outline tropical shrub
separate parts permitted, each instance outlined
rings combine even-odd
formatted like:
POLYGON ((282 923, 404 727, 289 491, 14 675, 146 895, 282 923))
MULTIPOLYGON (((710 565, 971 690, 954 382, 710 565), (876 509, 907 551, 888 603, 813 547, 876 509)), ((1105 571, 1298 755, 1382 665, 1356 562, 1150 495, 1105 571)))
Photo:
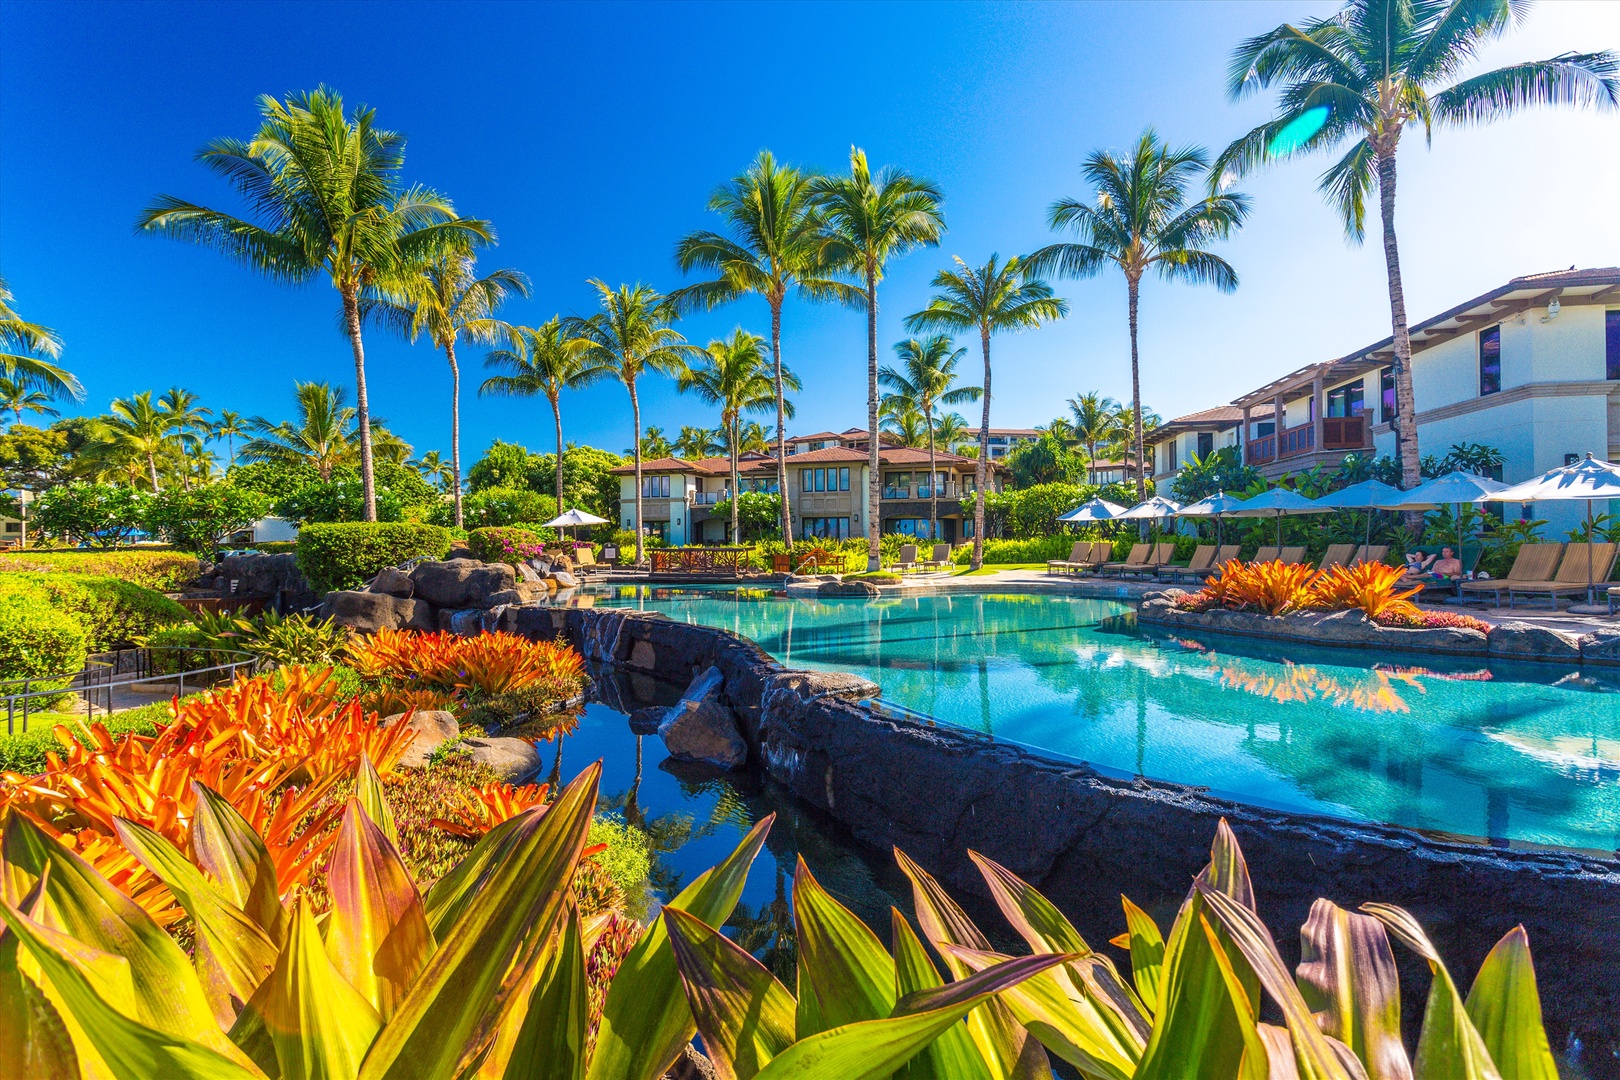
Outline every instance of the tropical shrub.
POLYGON ((383 688, 414 691, 427 690, 451 696, 463 705, 486 703, 525 706, 514 711, 528 712, 568 699, 577 694, 584 681, 584 659, 573 649, 558 642, 534 642, 502 631, 465 637, 444 632, 430 633, 385 629, 350 646, 351 663, 361 677, 383 688))
MULTIPOLYGON (((66 729, 42 725, 10 734, 0 733, 0 774, 14 774, 26 776, 42 771, 46 766, 48 755, 62 750, 55 731, 66 729)), ((135 733, 147 736, 155 734, 159 725, 166 723, 171 719, 168 702, 160 701, 109 715, 100 724, 114 737, 135 733)), ((93 738, 88 730, 76 725, 71 735, 88 746, 93 738)))
MULTIPOLYGON (((774 538, 780 539, 781 502, 780 495, 761 491, 745 491, 740 493, 737 510, 740 541, 774 538)), ((729 522, 731 511, 731 500, 727 498, 719 501, 710 508, 711 517, 729 522)))
POLYGON ((34 525, 42 532, 73 545, 86 544, 98 547, 114 547, 129 541, 143 526, 148 497, 129 486, 121 484, 73 481, 51 487, 42 492, 33 512, 34 525))
POLYGON ((1318 575, 1310 586, 1311 598, 1309 606, 1330 610, 1362 609, 1369 617, 1394 616, 1411 617, 1419 610, 1408 599, 1421 591, 1421 586, 1400 591, 1399 585, 1405 569, 1378 563, 1364 563, 1354 567, 1334 566, 1318 575))
POLYGON ((1279 561, 1246 563, 1234 560, 1224 565, 1205 585, 1203 592, 1213 603, 1233 610, 1255 610, 1271 616, 1315 606, 1311 585, 1317 572, 1309 565, 1288 565, 1279 561))
POLYGON ((262 493, 227 483, 213 483, 190 488, 170 488, 155 495, 147 503, 144 520, 147 530, 179 548, 202 555, 210 555, 232 534, 252 526, 269 512, 271 500, 262 493))
MULTIPOLYGON (((1058 535, 1020 540, 991 539, 984 542, 984 564, 1039 563, 1067 558, 1074 543, 1079 537, 1075 535, 1058 535)), ((952 559, 958 566, 971 564, 972 545, 962 545, 953 551, 952 559)))
POLYGON ((347 629, 330 618, 318 618, 299 613, 283 616, 273 611, 268 611, 252 619, 234 619, 232 640, 235 648, 242 649, 278 666, 299 665, 315 668, 332 666, 342 658, 350 638, 347 629))
POLYGON ((195 555, 170 551, 126 550, 122 551, 26 552, 0 554, 0 574, 11 572, 64 572, 116 578, 160 592, 175 592, 197 577, 201 567, 195 555))
MULTIPOLYGON (((471 530, 492 527, 508 526, 524 522, 542 522, 555 518, 558 514, 555 497, 522 488, 488 488, 463 497, 463 517, 465 526, 471 530)), ((454 520, 454 508, 452 503, 441 503, 432 510, 428 519, 435 524, 450 525, 454 520)))
POLYGON ((0 574, 0 596, 35 596, 76 620, 85 630, 88 649, 98 651, 128 645, 166 624, 187 620, 190 616, 185 609, 159 592, 114 577, 69 573, 24 573, 0 574))
POLYGON ((1402 628, 1429 629, 1445 628, 1473 630, 1488 635, 1494 628, 1492 624, 1472 616, 1454 612, 1422 610, 1414 608, 1411 612, 1389 611, 1372 617, 1380 625, 1402 628))
MULTIPOLYGON (((300 487, 274 504, 275 513, 301 526, 316 523, 352 523, 364 521, 363 483, 358 476, 344 476, 325 481, 317 480, 300 487)), ((375 490, 376 521, 386 523, 397 523, 406 520, 406 504, 398 495, 379 485, 375 490)))
POLYGON ((515 565, 544 551, 544 540, 537 532, 525 528, 506 526, 502 527, 483 527, 470 530, 468 536, 468 547, 474 557, 484 562, 505 562, 515 565))
POLYGON ((368 580, 381 570, 418 557, 442 559, 449 551, 453 541, 445 530, 436 526, 419 524, 354 522, 305 525, 298 535, 297 559, 300 569, 318 592, 353 588, 368 580))
MULTIPOLYGON (((0 680, 12 680, 53 675, 72 675, 83 667, 87 653, 88 636, 82 625, 70 615, 54 608, 42 598, 13 594, 0 597, 0 680)), ((30 684, 29 690, 55 689, 66 685, 66 680, 30 684)), ((22 692, 20 684, 6 688, 6 693, 22 692)))

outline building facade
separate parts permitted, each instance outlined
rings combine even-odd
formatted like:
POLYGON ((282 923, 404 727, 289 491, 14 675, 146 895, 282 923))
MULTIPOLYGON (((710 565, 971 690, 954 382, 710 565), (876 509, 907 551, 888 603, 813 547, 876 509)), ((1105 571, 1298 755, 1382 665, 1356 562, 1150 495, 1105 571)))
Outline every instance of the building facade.
MULTIPOLYGON (((1171 483, 1189 463, 1202 460, 1218 450, 1238 446, 1244 417, 1242 410, 1234 406, 1221 406, 1174 419, 1144 433, 1144 443, 1148 448, 1154 483, 1161 486, 1171 483)), ((1264 435, 1272 434, 1273 426, 1269 420, 1271 407, 1263 404, 1253 409, 1251 417, 1255 430, 1264 435)))

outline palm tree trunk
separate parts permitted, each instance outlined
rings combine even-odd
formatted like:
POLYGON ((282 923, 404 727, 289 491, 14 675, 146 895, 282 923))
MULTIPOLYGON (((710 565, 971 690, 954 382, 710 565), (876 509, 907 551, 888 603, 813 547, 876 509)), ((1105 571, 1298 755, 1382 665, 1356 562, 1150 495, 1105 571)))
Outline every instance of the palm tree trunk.
POLYGON ((1128 311, 1131 357, 1134 441, 1136 458, 1137 496, 1139 502, 1145 499, 1146 468, 1143 441, 1142 409, 1139 372, 1138 327, 1139 278, 1128 277, 1128 311))
POLYGON ((155 462, 155 456, 151 451, 147 451, 146 456, 149 473, 149 477, 152 487, 152 492, 157 493, 160 489, 158 474, 155 462))
POLYGON ((1088 456, 1088 481, 1092 486, 1096 486, 1096 475, 1095 462, 1096 446, 1095 442, 1087 442, 1088 456))
POLYGON ((454 348, 454 342, 450 341, 446 343, 446 351, 452 374, 452 409, 451 458, 454 506, 454 520, 457 528, 464 528, 462 499, 459 445, 459 368, 454 348))
POLYGON ((554 415, 557 449, 555 464, 555 495, 558 515, 563 512, 563 467, 564 451, 563 432, 560 415, 560 395, 550 400, 554 415))
POLYGON ((938 542, 939 537, 938 500, 938 477, 934 431, 932 421, 932 403, 925 412, 925 421, 928 427, 929 476, 930 498, 930 541, 938 542))
POLYGON ((981 343, 984 365, 982 421, 979 436, 979 455, 976 470, 976 493, 974 523, 974 543, 971 567, 975 571, 983 566, 985 503, 985 491, 988 475, 989 430, 991 397, 991 374, 990 333, 988 326, 981 326, 981 343))
POLYGON ((635 382, 632 377, 626 381, 631 400, 635 435, 633 440, 634 460, 634 484, 635 542, 635 563, 638 567, 643 557, 642 457, 641 452, 639 401, 635 386, 635 382))
POLYGON ((363 503, 363 520, 370 522, 377 521, 374 471, 368 395, 365 374, 364 355, 357 299, 357 286, 345 287, 342 294, 347 331, 350 339, 356 370, 356 415, 360 448, 363 503))
POLYGON ((781 515, 782 538, 787 549, 791 553, 792 539, 792 521, 786 469, 784 396, 780 348, 781 344, 780 325, 781 297, 771 297, 771 347, 772 351, 777 433, 776 459, 781 515))
POLYGON ((866 270, 868 321, 868 410, 869 428, 867 523, 868 545, 867 572, 876 572, 880 567, 881 498, 880 447, 878 411, 877 310, 875 286, 875 264, 868 258, 866 270))
POLYGON ((1421 483, 1418 440, 1415 413, 1415 401, 1411 376, 1411 347, 1394 222, 1396 183, 1396 161, 1393 151, 1387 154, 1379 153, 1377 160, 1384 250, 1393 327, 1393 370, 1396 393, 1396 414, 1395 421, 1397 453, 1401 468, 1402 486, 1409 489, 1421 483))
POLYGON ((728 429, 730 437, 729 455, 730 459, 730 509, 731 543, 737 545, 741 543, 739 510, 740 494, 739 469, 737 443, 739 437, 737 417, 733 416, 728 429))

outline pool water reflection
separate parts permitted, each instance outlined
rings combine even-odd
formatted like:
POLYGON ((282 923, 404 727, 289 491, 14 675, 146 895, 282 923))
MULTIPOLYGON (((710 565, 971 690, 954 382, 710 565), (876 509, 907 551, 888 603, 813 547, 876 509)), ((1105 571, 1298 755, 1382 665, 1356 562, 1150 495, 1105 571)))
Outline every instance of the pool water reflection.
POLYGON ((872 601, 798 599, 758 589, 621 587, 588 598, 599 606, 632 606, 738 632, 793 667, 856 672, 882 685, 884 699, 948 722, 1129 774, 1204 786, 1246 801, 1510 843, 1566 846, 1613 852, 1620 842, 1620 682, 1614 673, 1392 657, 1371 665, 1363 652, 1288 646, 1283 650, 1236 639, 1195 641, 1138 632, 1130 606, 1113 601, 1039 595, 956 594, 872 601))

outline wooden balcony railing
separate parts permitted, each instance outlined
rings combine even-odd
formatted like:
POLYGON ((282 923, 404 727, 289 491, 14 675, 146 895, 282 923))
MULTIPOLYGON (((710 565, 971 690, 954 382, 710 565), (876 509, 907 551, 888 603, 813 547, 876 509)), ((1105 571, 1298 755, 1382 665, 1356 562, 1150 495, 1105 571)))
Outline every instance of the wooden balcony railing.
MULTIPOLYGON (((1307 423, 1284 429, 1280 433, 1262 436, 1247 442, 1245 460, 1247 464, 1255 465, 1305 454, 1317 449, 1314 423, 1307 423)), ((1346 417, 1325 417, 1322 422, 1323 432, 1321 450, 1357 450, 1370 448, 1368 418, 1363 414, 1346 417)))
POLYGON ((1323 450, 1354 450, 1369 447, 1367 415, 1361 414, 1347 417, 1325 417, 1323 421, 1323 450))

